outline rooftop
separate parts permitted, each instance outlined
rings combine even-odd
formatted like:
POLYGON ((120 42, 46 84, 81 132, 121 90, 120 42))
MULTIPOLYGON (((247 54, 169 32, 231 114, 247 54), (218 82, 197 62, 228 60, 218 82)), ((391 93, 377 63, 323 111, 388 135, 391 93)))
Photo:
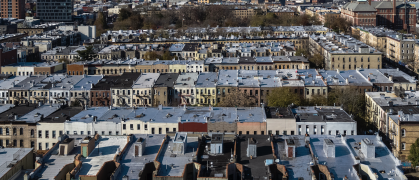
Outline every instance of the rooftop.
POLYGON ((28 77, 23 80, 22 80, 9 89, 10 90, 28 90, 34 86, 36 84, 40 82, 48 76, 31 76, 29 77, 28 77))
POLYGON ((73 85, 73 88, 70 90, 76 91, 83 90, 87 90, 87 91, 91 89, 92 87, 92 85, 96 84, 105 76, 99 75, 85 75, 87 76, 83 76, 83 77, 80 81, 73 85))
POLYGON ((108 161, 113 160, 115 155, 120 152, 117 151, 119 150, 123 150, 127 143, 127 136, 101 136, 101 137, 95 144, 95 149, 91 152, 87 158, 83 159, 82 160, 82 166, 78 174, 79 175, 96 175, 99 170, 103 166, 104 162, 108 161))
POLYGON ((249 178, 262 179, 269 178, 269 175, 265 172, 268 172, 267 167, 265 163, 267 159, 273 160, 274 158, 271 145, 270 136, 266 135, 240 135, 238 142, 238 146, 240 146, 240 152, 238 152, 238 162, 246 167, 244 169, 244 173, 245 179, 249 178), (257 156, 253 158, 247 157, 248 145, 248 141, 254 141, 257 147, 257 156))
POLYGON ((178 73, 161 73, 160 76, 155 83, 154 87, 173 87, 179 75, 178 73))
POLYGON ((175 83, 174 87, 177 88, 188 88, 195 87, 196 82, 198 78, 199 73, 181 73, 178 77, 175 83))
POLYGON ((295 117, 296 115, 296 121, 299 122, 355 122, 350 115, 347 114, 341 107, 325 106, 300 106, 296 108, 291 109, 295 117))
POLYGON ((198 137, 187 137, 187 145, 184 154, 173 154, 172 151, 173 153, 174 144, 171 138, 174 138, 169 136, 168 143, 163 144, 160 155, 157 159, 161 164, 160 169, 158 172, 157 176, 182 176, 184 169, 185 165, 192 162, 192 159, 198 147, 198 137))
POLYGON ((305 146, 305 141, 304 136, 280 136, 275 139, 275 151, 276 155, 279 160, 279 164, 285 165, 288 171, 289 179, 298 179, 300 178, 309 179, 313 178, 309 174, 308 169, 312 160, 309 148, 305 146), (286 146, 287 140, 293 140, 295 147, 295 158, 289 158, 286 152, 286 146))
POLYGON ((7 90, 10 88, 14 87, 14 84, 18 84, 23 81, 23 80, 27 78, 27 76, 15 76, 11 77, 7 79, 0 80, 0 89, 7 90))
POLYGON ((76 155, 81 153, 80 146, 80 141, 78 141, 85 137, 83 136, 70 136, 72 137, 65 140, 74 140, 74 148, 67 155, 67 156, 60 155, 59 156, 58 151, 55 153, 51 153, 51 155, 43 158, 44 166, 40 167, 43 168, 35 175, 41 178, 38 179, 40 180, 47 180, 54 179, 54 178, 60 171, 65 165, 69 164, 74 162, 75 158, 76 155))
POLYGON ((214 72, 204 72, 200 73, 196 82, 197 82, 195 86, 196 88, 207 87, 215 87, 217 83, 218 79, 218 73, 214 72))
POLYGON ((120 162, 121 163, 123 164, 122 168, 117 178, 118 179, 122 179, 123 176, 126 175, 133 178, 138 176, 138 175, 144 168, 146 163, 153 162, 159 150, 165 135, 153 134, 154 135, 137 134, 135 135, 134 136, 134 142, 137 142, 140 138, 145 139, 146 146, 145 149, 144 153, 140 156, 135 157, 134 155, 135 147, 133 144, 128 148, 127 149, 128 152, 126 154, 120 162))
POLYGON ((360 54, 381 54, 383 53, 366 44, 348 35, 339 35, 335 33, 328 33, 325 35, 327 36, 311 34, 310 38, 323 48, 330 53, 337 54, 355 54, 353 53, 360 54))
POLYGON ((70 120, 71 117, 74 116, 84 110, 80 107, 64 107, 45 117, 39 122, 42 123, 40 122, 57 123, 62 123, 66 121, 66 120, 70 120))
POLYGON ((155 81, 159 78, 160 74, 161 73, 143 73, 134 84, 132 87, 133 89, 146 88, 150 88, 154 86, 155 81))
POLYGON ((13 166, 15 164, 27 155, 27 154, 32 153, 33 149, 31 148, 2 148, 4 149, 0 149, 0 177, 3 177, 13 166))
POLYGON ((265 109, 266 115, 268 119, 287 118, 292 118, 293 120, 294 116, 292 112, 291 109, 287 108, 283 108, 279 107, 275 108, 276 107, 266 107, 265 109))

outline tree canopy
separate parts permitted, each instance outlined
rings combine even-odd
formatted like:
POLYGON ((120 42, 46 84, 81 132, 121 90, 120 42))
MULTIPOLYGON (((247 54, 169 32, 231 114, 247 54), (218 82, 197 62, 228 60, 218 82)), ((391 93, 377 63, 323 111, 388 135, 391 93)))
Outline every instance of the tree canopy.
POLYGON ((94 53, 93 46, 87 46, 85 50, 77 51, 78 55, 79 56, 74 59, 76 61, 87 61, 92 60, 98 56, 96 55, 98 54, 94 53))
POLYGON ((411 162, 413 167, 415 167, 419 165, 419 138, 417 139, 416 139, 415 143, 412 144, 410 148, 410 153, 408 157, 409 161, 411 162))
POLYGON ((296 105, 301 105, 303 101, 302 100, 302 99, 297 92, 297 94, 291 91, 291 89, 287 87, 278 87, 280 88, 276 88, 269 94, 268 99, 268 106, 275 107, 286 107, 292 103, 296 105))

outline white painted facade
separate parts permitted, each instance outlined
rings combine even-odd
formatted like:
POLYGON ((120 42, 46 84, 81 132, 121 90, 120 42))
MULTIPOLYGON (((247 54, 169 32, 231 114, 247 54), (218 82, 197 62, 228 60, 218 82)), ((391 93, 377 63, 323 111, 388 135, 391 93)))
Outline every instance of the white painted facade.
POLYGON ((44 148, 48 147, 50 148, 58 142, 58 139, 60 135, 64 134, 64 123, 59 123, 43 122, 39 122, 37 125, 37 130, 36 134, 37 138, 37 145, 34 147, 39 147, 39 143, 41 143, 41 146, 44 148), (42 132, 40 137, 38 136, 40 130, 42 132), (47 136, 48 133, 48 138, 47 136))

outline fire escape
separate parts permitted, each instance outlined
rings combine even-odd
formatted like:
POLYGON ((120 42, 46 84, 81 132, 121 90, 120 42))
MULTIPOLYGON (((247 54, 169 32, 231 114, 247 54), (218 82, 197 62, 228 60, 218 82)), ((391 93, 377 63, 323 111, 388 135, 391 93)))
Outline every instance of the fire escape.
POLYGON ((136 94, 136 97, 140 98, 142 104, 140 105, 146 105, 144 101, 144 100, 148 98, 149 97, 145 94, 136 94))
POLYGON ((127 107, 128 105, 125 101, 125 97, 128 97, 124 94, 120 95, 122 94, 117 94, 117 105, 121 107, 127 107))
POLYGON ((179 91, 178 95, 181 99, 181 103, 178 105, 190 105, 190 102, 187 101, 186 97, 190 97, 192 95, 184 93, 180 92, 179 91))

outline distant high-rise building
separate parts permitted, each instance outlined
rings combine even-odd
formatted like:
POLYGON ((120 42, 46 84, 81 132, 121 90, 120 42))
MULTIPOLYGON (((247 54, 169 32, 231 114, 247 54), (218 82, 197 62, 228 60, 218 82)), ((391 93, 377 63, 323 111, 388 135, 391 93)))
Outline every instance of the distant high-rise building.
POLYGON ((25 17, 25 1, 23 0, 1 0, 1 17, 4 18, 13 18, 24 19, 25 17))
POLYGON ((36 16, 43 21, 56 21, 54 22, 63 21, 72 21, 73 4, 72 0, 38 0, 37 3, 36 12, 36 16))

